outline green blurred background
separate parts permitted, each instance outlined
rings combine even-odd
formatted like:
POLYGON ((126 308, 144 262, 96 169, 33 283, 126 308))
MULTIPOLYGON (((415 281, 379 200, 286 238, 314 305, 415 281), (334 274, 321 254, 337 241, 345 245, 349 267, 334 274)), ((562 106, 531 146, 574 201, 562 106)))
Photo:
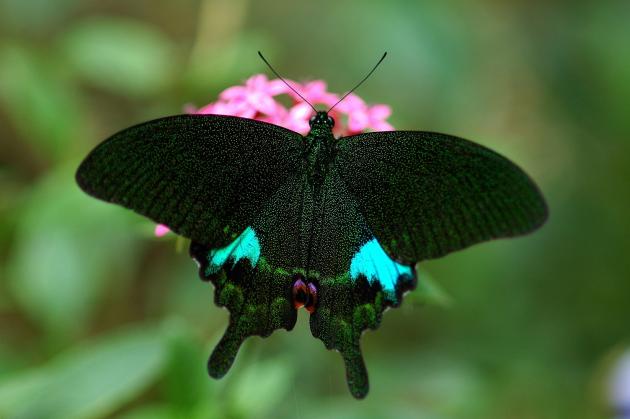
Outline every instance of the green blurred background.
POLYGON ((614 359, 630 338, 630 2, 388 1, 307 2, 227 0, 185 1, 147 0, 0 0, 0 418, 322 418, 611 418, 605 383, 614 359), (387 312, 380 330, 364 334, 363 345, 372 387, 366 400, 355 402, 347 392, 341 358, 309 335, 307 313, 302 309, 296 330, 248 340, 227 377, 217 382, 206 377, 205 359, 227 325, 227 312, 214 306, 212 288, 197 279, 197 268, 172 238, 155 239, 151 223, 123 209, 93 200, 79 191, 72 176, 82 156, 110 134, 137 122, 180 112, 185 104, 203 105, 214 100, 218 92, 266 69, 255 53, 260 48, 285 76, 298 80, 325 79, 333 92, 342 92, 359 79, 386 49, 391 55, 358 94, 369 102, 391 104, 396 128, 439 131, 471 138, 508 156, 531 173, 547 196, 552 215, 543 230, 525 238, 488 243, 421 265, 421 289, 407 296, 403 308, 387 312))

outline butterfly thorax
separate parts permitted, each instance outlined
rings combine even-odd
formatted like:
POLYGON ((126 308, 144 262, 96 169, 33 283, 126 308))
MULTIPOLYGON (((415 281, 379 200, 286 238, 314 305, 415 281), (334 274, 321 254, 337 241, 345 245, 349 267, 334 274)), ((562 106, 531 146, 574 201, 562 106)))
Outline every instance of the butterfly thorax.
POLYGON ((324 112, 318 112, 310 121, 311 130, 305 137, 306 150, 305 157, 307 168, 308 178, 316 185, 322 182, 330 166, 334 161, 337 154, 337 141, 332 133, 332 129, 335 121, 324 112))

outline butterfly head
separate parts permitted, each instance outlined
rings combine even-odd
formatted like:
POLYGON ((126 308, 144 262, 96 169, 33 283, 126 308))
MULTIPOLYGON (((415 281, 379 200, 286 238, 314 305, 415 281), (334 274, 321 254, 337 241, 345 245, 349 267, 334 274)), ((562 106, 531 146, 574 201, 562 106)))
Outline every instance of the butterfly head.
POLYGON ((311 129, 318 128, 327 128, 332 129, 335 123, 334 119, 330 116, 324 111, 320 111, 310 118, 309 123, 311 129))

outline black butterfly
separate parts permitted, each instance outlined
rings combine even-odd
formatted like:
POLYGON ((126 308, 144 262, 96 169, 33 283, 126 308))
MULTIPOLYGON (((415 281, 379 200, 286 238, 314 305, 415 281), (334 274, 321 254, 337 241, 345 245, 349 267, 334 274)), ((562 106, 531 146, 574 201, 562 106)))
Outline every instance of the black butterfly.
POLYGON ((127 207, 191 239, 190 254, 199 263, 201 279, 214 282, 216 305, 227 307, 231 315, 227 331, 212 353, 207 367, 211 376, 220 378, 228 371, 244 339, 252 335, 268 336, 278 328, 293 329, 299 307, 304 306, 309 312, 312 335, 322 340, 327 348, 339 350, 344 360, 350 392, 359 399, 368 393, 368 378, 358 341, 364 330, 378 328, 384 309, 400 305, 404 293, 416 285, 415 264, 490 239, 522 235, 537 229, 547 218, 547 205, 535 184, 520 168, 495 152, 470 141, 443 134, 415 131, 374 132, 336 139, 331 132, 335 121, 325 112, 317 112, 310 120, 311 131, 305 136, 275 125, 237 117, 212 115, 178 115, 144 123, 116 133, 91 152, 78 169, 76 179, 81 188, 94 197, 127 207))

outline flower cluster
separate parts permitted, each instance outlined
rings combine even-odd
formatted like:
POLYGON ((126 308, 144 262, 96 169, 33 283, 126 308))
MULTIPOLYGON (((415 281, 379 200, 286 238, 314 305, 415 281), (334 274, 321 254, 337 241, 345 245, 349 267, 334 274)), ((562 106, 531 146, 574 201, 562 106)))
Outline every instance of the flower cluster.
MULTIPOLYGON (((241 86, 233 86, 220 93, 219 100, 197 109, 190 107, 185 110, 189 113, 227 115, 254 119, 278 125, 305 135, 309 132, 309 120, 313 113, 312 108, 284 83, 280 79, 269 80, 263 73, 251 77, 241 86), (278 100, 284 97, 284 101, 278 100)), ((369 106, 357 95, 351 93, 335 107, 331 114, 336 122, 333 132, 336 137, 358 134, 368 130, 379 131, 394 130, 387 120, 391 113, 390 107, 382 104, 369 106)), ((328 109, 337 103, 341 96, 327 91, 327 84, 321 80, 310 81, 303 84, 288 80, 288 83, 313 105, 324 105, 328 109)), ((171 231, 165 226, 160 224, 155 227, 155 235, 159 237, 171 231)))

